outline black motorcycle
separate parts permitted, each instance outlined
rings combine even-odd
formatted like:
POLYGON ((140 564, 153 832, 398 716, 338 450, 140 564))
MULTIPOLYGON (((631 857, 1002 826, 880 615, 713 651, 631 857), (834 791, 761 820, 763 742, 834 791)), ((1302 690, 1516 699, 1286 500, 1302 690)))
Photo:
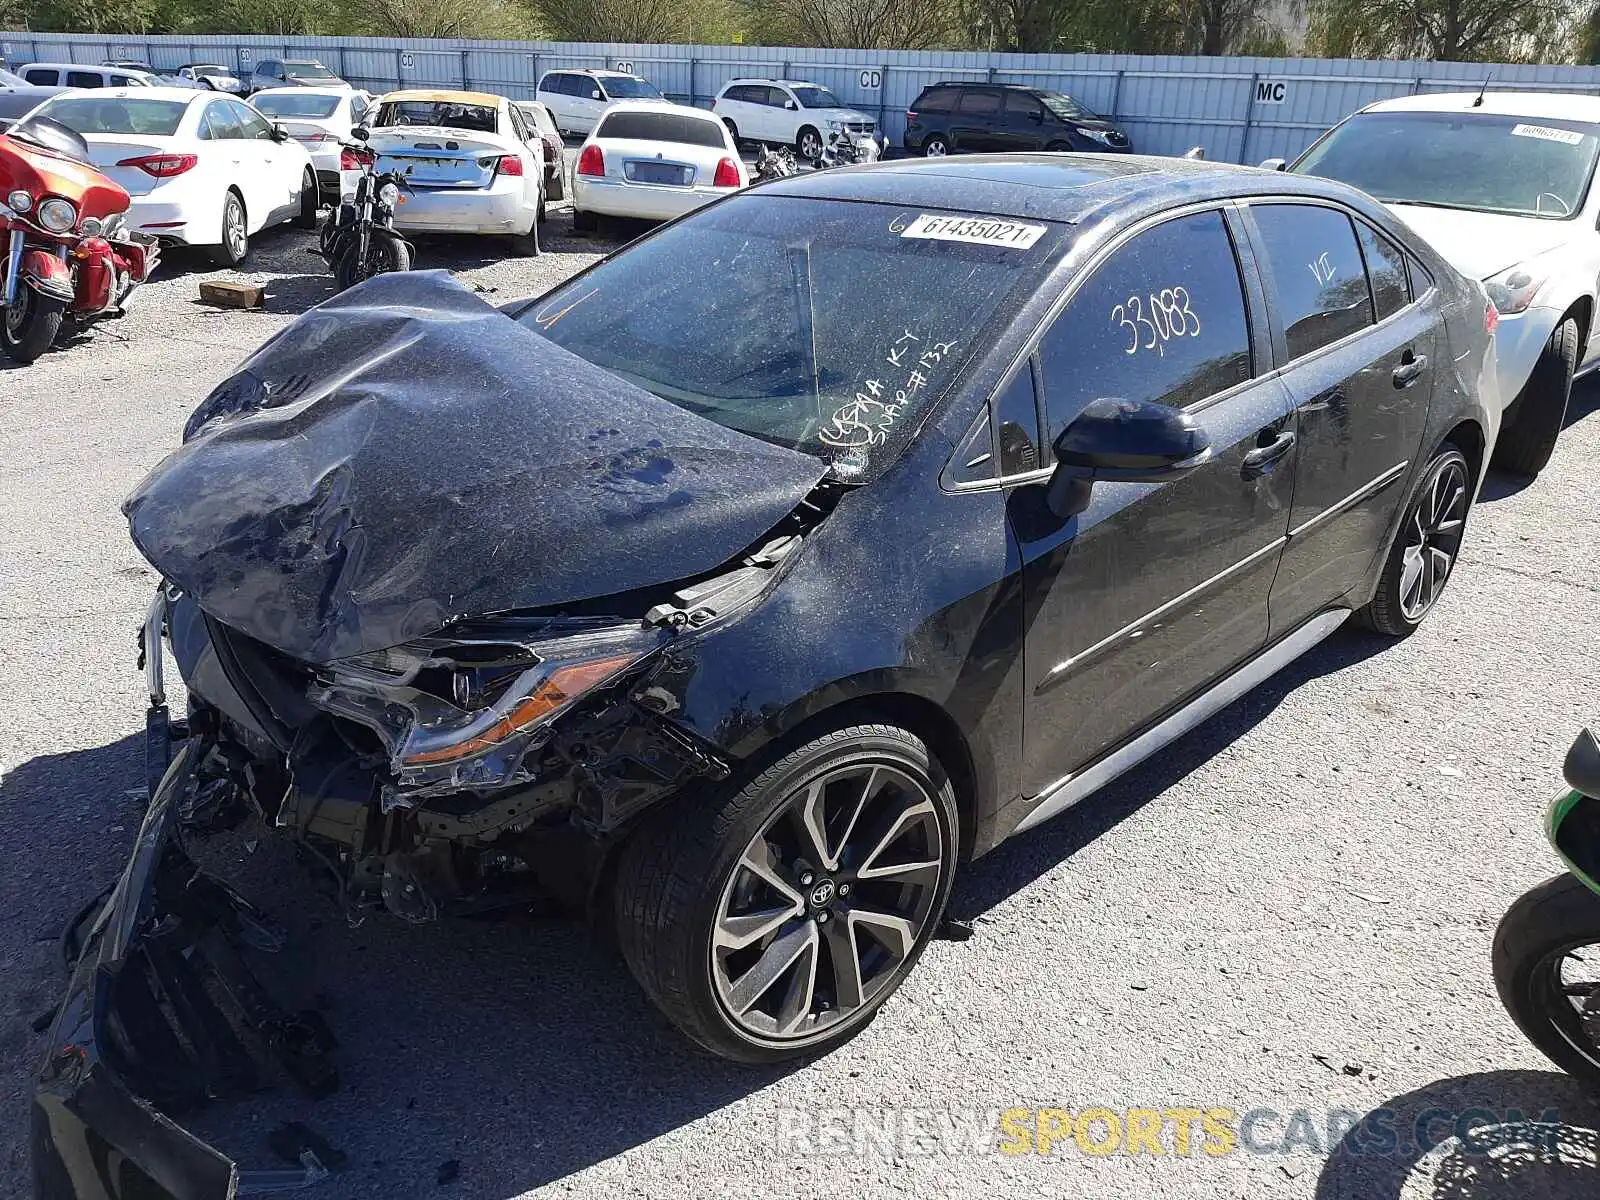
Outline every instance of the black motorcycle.
POLYGON ((321 254, 335 274, 337 289, 342 291, 378 274, 411 270, 415 250, 393 227, 395 211, 404 200, 405 181, 398 173, 376 171, 377 153, 365 145, 366 131, 358 128, 351 132, 359 141, 343 148, 360 163, 362 172, 352 199, 343 199, 328 215, 320 235, 321 254))
POLYGON ((854 165, 875 162, 882 156, 879 144, 872 136, 864 134, 853 134, 844 130, 835 130, 824 145, 822 153, 815 165, 818 170, 848 165, 854 165))
POLYGON ((755 184, 774 179, 790 177, 798 174, 799 168, 793 152, 788 146, 782 146, 774 149, 762 143, 756 155, 751 183, 755 184))

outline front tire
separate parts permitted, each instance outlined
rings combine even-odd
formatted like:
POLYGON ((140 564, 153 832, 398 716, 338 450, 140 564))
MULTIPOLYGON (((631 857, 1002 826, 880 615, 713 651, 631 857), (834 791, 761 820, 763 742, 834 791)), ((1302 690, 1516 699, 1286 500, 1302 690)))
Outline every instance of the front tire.
POLYGON ((810 126, 804 126, 798 132, 796 137, 795 148, 801 159, 814 164, 822 156, 823 144, 819 131, 810 126))
POLYGON ((9 358, 21 364, 30 364, 48 350, 58 336, 66 308, 66 301, 42 296, 23 281, 18 281, 16 304, 0 311, 0 347, 9 358))
POLYGON ((1384 564, 1376 592, 1360 616, 1366 626, 1394 637, 1406 636, 1417 628, 1441 595, 1459 553, 1472 496, 1472 473, 1463 452, 1451 442, 1445 442, 1425 469, 1406 507, 1399 530, 1384 564))
MULTIPOLYGON (((385 273, 409 271, 412 265, 410 248, 403 239, 392 233, 375 229, 369 232, 368 250, 365 263, 357 262, 355 252, 347 254, 340 259, 335 268, 336 289, 343 291, 377 275, 385 273)), ((352 234, 351 243, 353 247, 356 238, 352 234)))
POLYGON ((211 249, 211 258, 216 265, 227 268, 237 267, 247 258, 249 250, 248 229, 244 204, 241 196, 231 189, 226 193, 224 201, 220 244, 211 249))
POLYGON ((951 151, 949 143, 943 135, 934 135, 925 140, 921 151, 925 157, 941 157, 949 155, 951 151))
POLYGON ((617 930, 624 959, 648 996, 683 1033, 716 1055, 747 1063, 769 1063, 830 1050, 860 1031, 911 971, 942 918, 953 881, 958 842, 956 804, 950 780, 921 738, 893 725, 862 723, 810 739, 721 796, 689 795, 646 820, 632 835, 619 862, 615 899, 617 930))
POLYGON ((1565 421, 1578 354, 1579 334, 1576 320, 1568 317, 1559 324, 1544 347, 1524 387, 1506 413, 1493 458, 1494 465, 1501 470, 1524 476, 1535 476, 1547 465, 1565 421))
POLYGON ((1518 899, 1502 918, 1493 941, 1493 971, 1501 1002, 1526 1037, 1546 1056, 1589 1090, 1600 1093, 1600 986, 1594 964, 1600 961, 1600 898, 1571 873, 1547 881, 1518 899), (1588 977, 1582 982, 1567 978, 1562 968, 1573 958, 1588 977), (1589 948, 1586 965, 1574 952, 1589 948))

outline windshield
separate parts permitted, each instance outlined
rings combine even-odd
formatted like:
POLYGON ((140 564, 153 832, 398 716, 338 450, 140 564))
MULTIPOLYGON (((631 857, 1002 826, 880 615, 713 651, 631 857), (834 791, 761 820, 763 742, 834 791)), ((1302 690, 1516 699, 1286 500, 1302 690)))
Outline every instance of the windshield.
POLYGON ((645 80, 627 76, 608 77, 598 80, 607 96, 612 99, 633 98, 661 99, 662 95, 655 85, 645 80))
POLYGON ((791 89, 801 107, 810 109, 825 108, 841 108, 845 107, 830 90, 817 86, 796 86, 791 89))
POLYGON ((1384 112, 1359 115, 1338 126, 1294 164, 1292 171, 1336 179, 1360 188, 1387 203, 1409 203, 1551 219, 1569 217, 1581 210, 1600 148, 1600 126, 1572 121, 1541 120, 1477 113, 1384 112))
POLYGON ((663 109, 658 111, 632 111, 612 112, 604 116, 594 137, 606 139, 656 141, 719 149, 726 149, 724 130, 719 121, 663 109))
POLYGON ((493 133, 496 129, 496 109, 488 106, 439 101, 389 101, 381 105, 374 123, 375 127, 398 126, 421 126, 450 128, 468 131, 493 133))
POLYGON ((13 87, 20 87, 29 86, 25 80, 9 71, 0 67, 0 86, 13 87))
POLYGON ((722 203, 632 245, 532 305, 519 318, 571 352, 719 425, 825 458, 849 478, 873 471, 897 454, 926 413, 958 378, 967 358, 990 340, 989 326, 1009 321, 1065 240, 1057 224, 931 213, 876 204, 746 194, 722 203))
POLYGON ((1069 95, 1057 92, 1036 92, 1037 97, 1052 114, 1066 120, 1089 120, 1098 119, 1098 115, 1082 105, 1069 95))
POLYGON ((187 101, 98 97, 91 95, 63 95, 48 101, 39 111, 40 115, 48 117, 81 134, 138 134, 168 137, 175 133, 188 106, 187 101))
POLYGON ((258 94, 250 99, 251 104, 264 114, 276 118, 322 119, 333 115, 342 97, 338 96, 286 92, 282 94, 258 94))
POLYGON ((337 78, 329 69, 319 63, 307 63, 285 62, 284 68, 285 77, 293 79, 333 79, 337 78))
POLYGON ((219 65, 209 64, 195 64, 189 68, 194 74, 198 75, 213 74, 222 75, 231 74, 230 69, 219 65))

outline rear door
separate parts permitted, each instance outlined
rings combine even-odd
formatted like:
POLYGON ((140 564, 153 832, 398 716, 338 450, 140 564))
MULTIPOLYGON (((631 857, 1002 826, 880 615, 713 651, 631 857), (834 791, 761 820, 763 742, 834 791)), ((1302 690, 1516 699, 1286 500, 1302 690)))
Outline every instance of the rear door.
POLYGON ((1000 90, 995 88, 974 87, 962 90, 950 126, 952 151, 979 152, 1003 149, 997 129, 1003 119, 1003 99, 1000 90))
POLYGON ((1415 303, 1410 297, 1403 251, 1369 224, 1338 207, 1306 203, 1253 203, 1247 209, 1270 301, 1275 353, 1296 409, 1301 459, 1289 522, 1290 535, 1271 600, 1273 633, 1280 633, 1322 609, 1339 603, 1372 576, 1418 460, 1439 355, 1445 352, 1438 292, 1431 289, 1415 303))
POLYGON ((1256 654, 1268 640, 1268 599, 1287 531, 1296 469, 1291 405, 1280 381, 1253 368, 1267 335, 1257 287, 1222 208, 1206 208, 1149 224, 1115 246, 1074 293, 1039 345, 1049 446, 1095 398, 1118 397, 1172 405, 1192 413, 1210 436, 1213 458, 1179 480, 1164 484, 1096 484, 1088 510, 1064 522, 1050 514, 1037 487, 1014 492, 1009 510, 1021 553, 1027 613, 1024 787, 1031 797, 1100 758, 1256 654))

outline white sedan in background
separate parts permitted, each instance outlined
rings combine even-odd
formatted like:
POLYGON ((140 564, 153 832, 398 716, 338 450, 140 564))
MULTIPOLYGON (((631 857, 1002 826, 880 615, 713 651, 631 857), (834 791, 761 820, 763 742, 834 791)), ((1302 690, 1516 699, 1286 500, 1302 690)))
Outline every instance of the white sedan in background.
POLYGON ((341 196, 354 190, 361 166, 343 146, 352 142, 351 130, 362 123, 372 108, 372 98, 368 93, 341 86, 328 88, 289 87, 259 91, 248 102, 270 120, 281 125, 309 152, 324 202, 337 204, 341 196))
POLYGON ((720 119, 708 111, 683 107, 668 107, 646 101, 620 101, 607 108, 579 152, 573 180, 574 228, 580 231, 594 230, 599 215, 660 221, 674 218, 749 184, 749 177, 728 130, 720 119))
POLYGON ((381 96, 369 127, 368 146, 378 153, 377 170, 396 172, 405 178, 408 190, 395 214, 395 227, 406 232, 509 235, 517 253, 537 253, 536 223, 544 218, 544 144, 537 130, 530 129, 506 97, 485 93, 443 90, 402 90, 381 96))
POLYGON ((130 231, 150 234, 170 243, 206 247, 220 266, 236 266, 247 256, 250 235, 291 219, 304 228, 316 228, 318 189, 308 152, 246 103, 223 93, 159 87, 63 92, 38 107, 36 113, 59 122, 84 136, 93 164, 128 191, 133 201, 127 218, 130 231))

